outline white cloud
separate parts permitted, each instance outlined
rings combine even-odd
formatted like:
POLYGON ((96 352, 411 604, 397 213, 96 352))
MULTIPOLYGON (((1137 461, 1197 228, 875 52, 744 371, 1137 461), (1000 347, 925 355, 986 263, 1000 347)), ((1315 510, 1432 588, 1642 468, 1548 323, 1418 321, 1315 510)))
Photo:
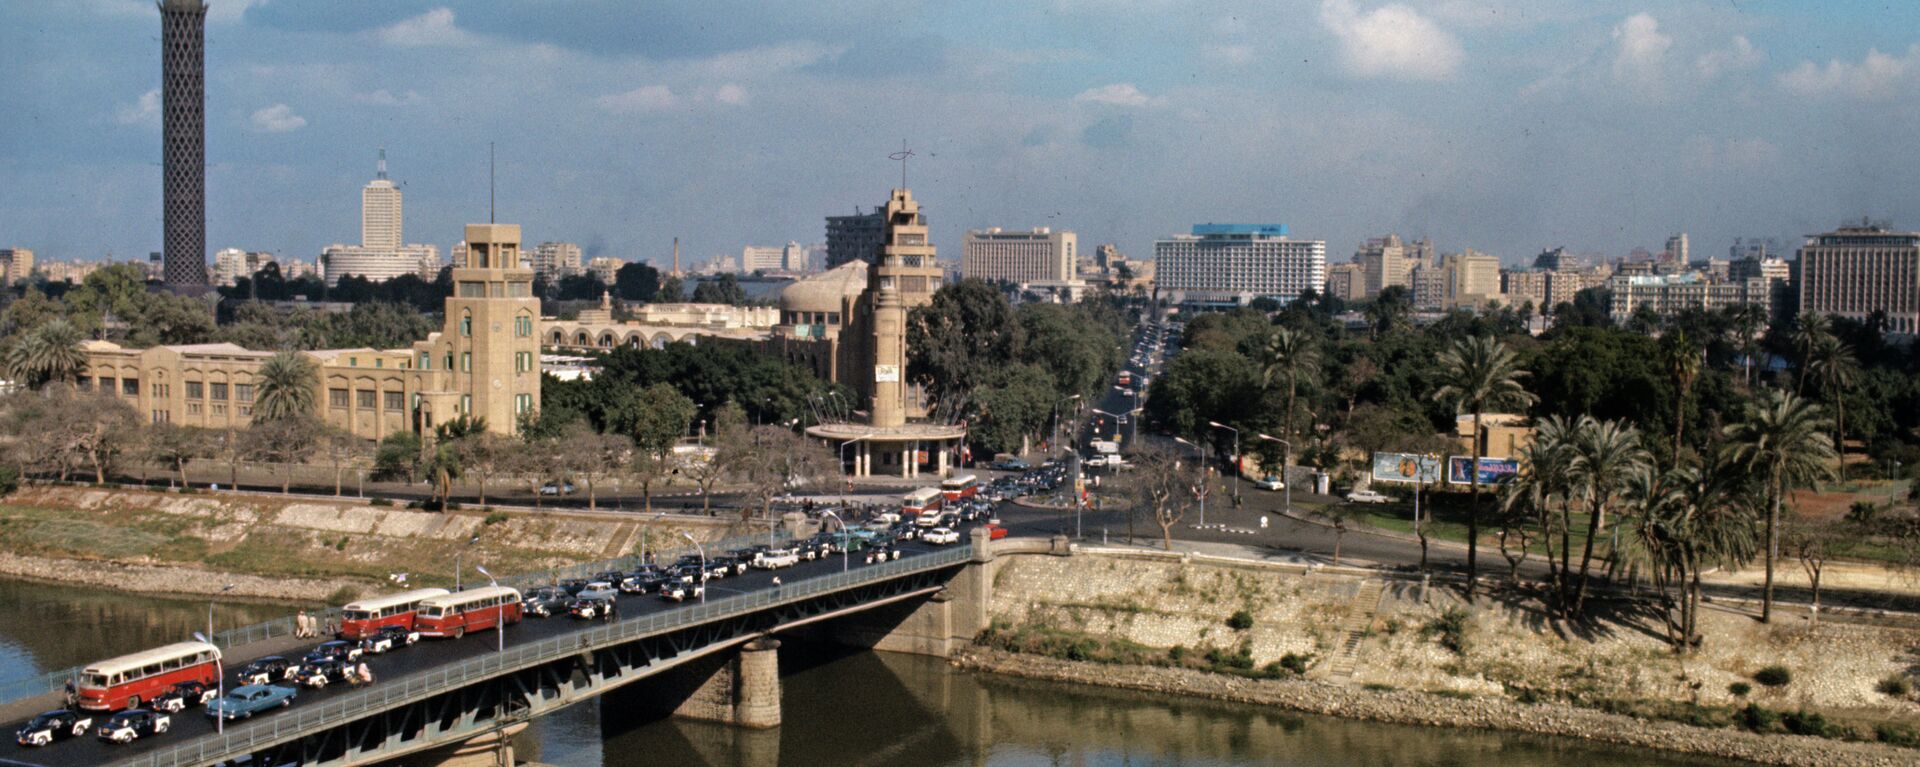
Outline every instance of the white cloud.
POLYGON ((141 95, 134 104, 120 106, 115 117, 119 123, 128 125, 157 124, 161 107, 161 95, 159 89, 153 89, 141 95))
POLYGON ((666 85, 649 85, 621 93, 602 96, 596 102, 602 109, 615 114, 629 114, 660 111, 672 108, 679 100, 666 85))
POLYGON ((1756 137, 1735 137, 1720 139, 1704 136, 1694 136, 1687 141, 1684 161, 1688 169, 1701 172, 1720 171, 1762 171, 1779 168, 1782 163, 1782 154, 1778 146, 1765 139, 1756 137))
POLYGON ((288 105, 279 103, 254 111, 248 120, 252 130, 268 133, 281 133, 295 131, 307 125, 307 119, 294 113, 288 105))
POLYGON ((434 46, 458 46, 470 44, 474 41, 473 36, 456 26, 454 13, 450 8, 438 7, 418 16, 403 20, 374 31, 375 37, 386 44, 411 47, 434 46))
POLYGON ((1363 13, 1356 8, 1351 0, 1323 0, 1320 18, 1322 25, 1339 39, 1342 60, 1348 71, 1357 77, 1428 81, 1449 79, 1456 73, 1464 57, 1461 47, 1450 33, 1409 6, 1394 3, 1363 13))
POLYGON ((424 98, 416 91, 409 89, 397 95, 387 89, 382 88, 369 93, 357 93, 352 96, 354 100, 361 103, 379 106, 399 106, 417 104, 423 102, 424 98))
POLYGON ((1094 103, 1128 107, 1139 107, 1153 104, 1154 100, 1131 83, 1116 83, 1087 90, 1075 96, 1073 100, 1078 103, 1094 103))
POLYGON ((1764 53, 1755 48, 1745 36, 1735 36, 1732 40, 1730 48, 1710 51, 1699 56, 1696 60, 1696 69, 1704 78, 1713 79, 1721 74, 1749 70, 1759 66, 1766 58, 1764 53))
POLYGON ((1920 44, 1916 44, 1902 57, 1882 53, 1875 49, 1869 51, 1859 64, 1833 59, 1823 67, 1806 60, 1795 68, 1779 76, 1779 84, 1791 93, 1802 96, 1818 96, 1839 95, 1868 100, 1886 99, 1894 95, 1915 69, 1916 62, 1920 60, 1920 44))
POLYGON ((1244 66, 1252 63, 1257 57, 1254 47, 1250 45, 1240 44, 1210 44, 1203 47, 1202 52, 1204 56, 1210 60, 1232 66, 1244 66))
POLYGON ((1613 30, 1612 35, 1617 44, 1617 51, 1613 66, 1613 75, 1619 81, 1651 87, 1659 86, 1662 67, 1674 40, 1660 31, 1658 20, 1646 13, 1639 13, 1629 17, 1613 30))
POLYGON ((717 89, 714 95, 714 99, 723 104, 738 106, 746 105, 748 101, 748 94, 744 88, 736 84, 728 83, 717 89))

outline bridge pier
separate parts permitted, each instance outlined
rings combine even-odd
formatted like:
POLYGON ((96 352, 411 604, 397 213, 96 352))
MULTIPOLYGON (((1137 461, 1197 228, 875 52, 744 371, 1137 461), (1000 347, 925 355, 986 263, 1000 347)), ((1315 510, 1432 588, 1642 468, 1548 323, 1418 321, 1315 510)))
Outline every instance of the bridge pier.
POLYGON ((383 767, 515 767, 516 762, 511 739, 527 727, 526 722, 519 722, 498 730, 485 733, 460 743, 427 751, 390 762, 383 767))
POLYGON ((994 557, 988 530, 976 527, 970 534, 974 553, 967 566, 956 573, 943 589, 924 600, 884 606, 834 621, 824 628, 828 641, 883 651, 948 658, 990 625, 989 604, 991 598, 994 557))
POLYGON ((675 717, 726 724, 752 729, 769 729, 781 725, 780 697, 781 693, 777 655, 779 640, 763 637, 751 641, 715 668, 672 713, 675 717))

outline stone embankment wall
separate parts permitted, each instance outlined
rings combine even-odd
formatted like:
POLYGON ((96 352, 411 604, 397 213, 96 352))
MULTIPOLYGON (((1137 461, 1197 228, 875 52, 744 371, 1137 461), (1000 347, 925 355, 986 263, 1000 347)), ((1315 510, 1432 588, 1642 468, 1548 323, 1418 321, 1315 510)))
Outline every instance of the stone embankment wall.
POLYGON ((25 487, 0 502, 0 574, 152 592, 208 593, 234 582, 240 595, 320 601, 344 588, 366 592, 382 587, 390 574, 404 572, 415 585, 451 584, 457 555, 464 578, 479 578, 472 566, 482 564, 495 573, 527 572, 632 553, 644 541, 678 549, 682 530, 706 541, 726 537, 727 525, 699 520, 646 520, 636 514, 565 512, 428 512, 348 500, 205 493, 191 494, 36 485, 25 487))

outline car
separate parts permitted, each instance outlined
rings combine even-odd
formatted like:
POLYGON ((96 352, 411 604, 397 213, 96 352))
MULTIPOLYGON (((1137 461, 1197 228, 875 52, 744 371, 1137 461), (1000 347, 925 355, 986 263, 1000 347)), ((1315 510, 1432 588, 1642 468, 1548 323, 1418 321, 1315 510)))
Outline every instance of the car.
POLYGON ((289 706, 297 695, 297 689, 289 686, 257 684, 243 686, 230 691, 224 696, 213 701, 207 708, 207 715, 228 720, 247 718, 272 708, 289 706))
POLYGON ((724 576, 732 576, 745 574, 750 567, 750 560, 731 554, 715 556, 710 562, 721 568, 724 576))
POLYGON ((662 587, 658 593, 663 599, 678 602, 691 598, 701 598, 704 593, 704 585, 699 583, 692 583, 685 581, 672 581, 662 587))
POLYGON ((1008 529, 1001 525, 997 521, 988 524, 985 528, 988 532, 990 540, 997 540, 1006 538, 1009 533, 1008 529))
POLYGON ((994 462, 990 464, 990 468, 1003 471, 1025 471, 1031 468, 1031 465, 1025 460, 1018 458, 1006 458, 994 462))
POLYGON ((1350 492, 1345 497, 1346 501, 1350 503, 1382 504, 1391 502, 1391 498, 1383 494, 1370 490, 1362 489, 1350 492))
POLYGON ((575 594, 576 599, 616 599, 618 591, 611 582, 600 580, 595 580, 575 594))
POLYGON ((617 590, 623 594, 644 594, 657 587, 657 583, 662 577, 662 571, 651 565, 644 565, 626 575, 617 582, 617 590))
POLYGON ((144 709, 129 709, 115 713, 96 729, 96 736, 102 741, 121 744, 129 743, 140 737, 160 734, 169 731, 171 724, 171 717, 166 714, 144 709))
POLYGON ((420 634, 406 627, 395 625, 382 626, 374 635, 360 640, 360 649, 367 653, 382 654, 397 648, 410 646, 418 642, 420 634))
POLYGON ((607 583, 616 585, 627 576, 627 572, 616 570, 599 572, 591 577, 590 581, 602 581, 607 583))
POLYGON ((214 686, 198 681, 186 681, 174 684, 169 690, 154 697, 150 702, 150 707, 155 710, 170 714, 177 713, 190 706, 204 705, 217 695, 217 690, 214 686))
POLYGON ((563 588, 549 586, 532 589, 523 595, 522 610, 524 614, 545 618, 550 617, 556 612, 563 610, 566 603, 572 597, 563 588))
POLYGON ((362 653, 362 649, 357 643, 343 640, 332 640, 319 644, 302 659, 305 664, 325 659, 334 659, 348 661, 355 661, 359 659, 362 653))
POLYGON ((666 584, 670 585, 674 583, 688 584, 703 583, 712 577, 697 564, 674 567, 666 584))
POLYGON ((1116 417, 1116 425, 1129 425, 1129 416, 1124 414, 1116 417))
POLYGON ((582 597, 569 602, 568 611, 571 616, 584 619, 597 619, 610 620, 614 618, 617 611, 617 603, 612 597, 582 597))
POLYGON ((1121 393, 1123 396, 1130 397, 1136 396, 1136 391, 1131 388, 1125 388, 1121 393))
POLYGON ((569 597, 576 595, 590 583, 589 579, 579 578, 561 579, 556 585, 561 589, 566 592, 569 597))
POLYGON ((1284 490, 1285 486, 1284 482, 1279 477, 1272 475, 1268 475, 1260 479, 1255 480, 1253 484, 1260 489, 1272 491, 1284 490))
POLYGON ((799 555, 791 549, 769 549, 758 554, 752 564, 757 568, 770 570, 795 566, 799 561, 799 555))
POLYGON ((252 661, 234 673, 237 685, 263 685, 270 682, 290 680, 297 669, 297 665, 283 656, 269 655, 252 661))
POLYGON ((1084 463, 1087 467, 1094 468, 1103 467, 1107 465, 1109 460, 1107 455, 1099 454, 1086 459, 1084 463))
POLYGON ((959 534, 953 529, 945 527, 937 527, 922 533, 922 540, 930 544, 941 545, 947 545, 957 543, 960 538, 959 534))
POLYGON ((902 542, 914 540, 918 538, 920 531, 918 527, 910 524, 896 524, 888 530, 892 534, 894 542, 902 542))
POLYGON ((326 659, 303 665, 296 677, 295 681, 304 686, 315 688, 323 688, 331 683, 343 683, 352 681, 356 670, 354 664, 340 659, 326 659))
POLYGON ((572 494, 576 489, 572 482, 566 482, 562 483, 547 483, 540 488, 539 494, 549 496, 572 494))
POLYGON ((865 556, 865 562, 869 564, 897 560, 903 555, 893 543, 883 543, 868 549, 865 556))
POLYGON ((37 747, 46 746, 57 740, 82 736, 91 728, 92 717, 69 710, 62 709, 44 712, 27 721, 16 733, 17 742, 22 746, 37 747))

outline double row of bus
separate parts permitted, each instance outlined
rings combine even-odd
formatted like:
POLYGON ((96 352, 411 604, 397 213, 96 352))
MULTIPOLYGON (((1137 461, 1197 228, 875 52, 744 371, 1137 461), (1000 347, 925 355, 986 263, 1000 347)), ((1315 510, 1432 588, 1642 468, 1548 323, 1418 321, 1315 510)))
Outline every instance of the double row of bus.
MULTIPOLYGON (((344 606, 338 635, 340 639, 359 640, 373 637, 392 625, 424 636, 460 638, 468 633, 518 623, 522 618, 522 600, 519 590, 500 586, 489 586, 451 593, 444 589, 421 589, 351 603, 344 606)), ((91 711, 115 711, 138 708, 181 683, 194 682, 213 687, 219 678, 222 655, 216 646, 202 642, 182 642, 105 660, 86 666, 74 682, 78 708, 91 711)))

